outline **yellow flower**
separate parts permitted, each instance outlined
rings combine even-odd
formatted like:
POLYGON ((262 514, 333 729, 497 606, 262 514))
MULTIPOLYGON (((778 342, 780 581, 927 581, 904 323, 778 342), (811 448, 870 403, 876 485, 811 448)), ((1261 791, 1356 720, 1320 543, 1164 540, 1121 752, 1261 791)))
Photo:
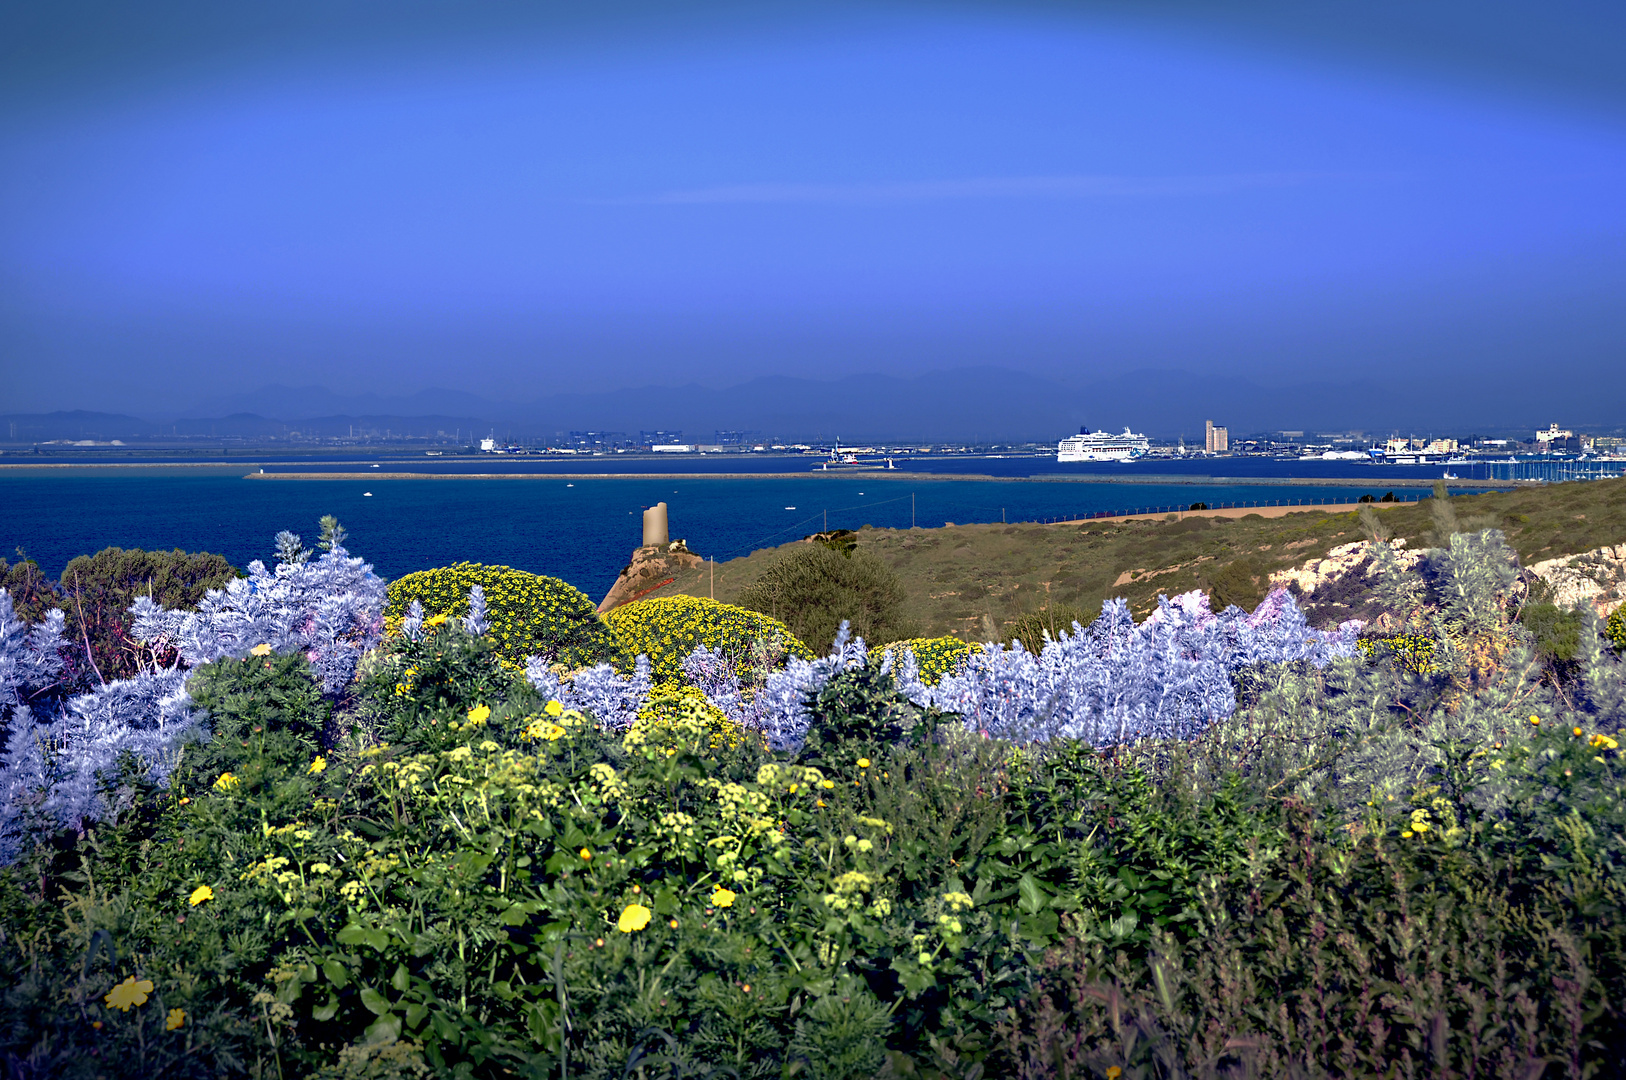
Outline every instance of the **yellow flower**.
POLYGON ((195 889, 190 895, 189 900, 189 904, 195 907, 214 898, 214 894, 211 886, 207 885, 202 885, 195 889))
POLYGON ((168 1013, 165 1024, 165 1031, 171 1031, 176 1030, 183 1026, 187 1016, 182 1008, 171 1008, 168 1013))
POLYGON ((1122 1069, 1118 1066, 1114 1065, 1109 1067, 1106 1071, 1107 1080, 1115 1080, 1122 1075, 1122 1069))
POLYGON ((678 929, 679 925, 678 921, 674 918, 669 921, 669 927, 673 929, 678 929))
POLYGON ((583 860, 591 860, 593 856, 591 850, 586 847, 582 847, 579 852, 580 856, 583 860))
POLYGON ((862 769, 870 768, 871 762, 867 757, 857 759, 857 766, 862 769))
POLYGON ((318 774, 326 770, 327 764, 324 756, 317 756, 307 770, 309 774, 318 774))
POLYGON ((107 1006, 126 1012, 131 1008, 145 1004, 155 985, 148 979, 137 980, 135 976, 131 976, 116 986, 103 998, 107 1006))
POLYGON ((445 623, 448 618, 447 614, 442 613, 425 619, 423 625, 426 628, 437 626, 445 623))
POLYGON ((213 786, 216 790, 225 791, 229 791, 235 789, 239 784, 240 780, 229 771, 224 773, 215 781, 213 786))
POLYGON ((264 657, 269 655, 272 650, 269 644, 263 643, 256 646, 250 650, 251 655, 258 657, 264 657))
POLYGON ((468 712, 467 717, 470 722, 477 723, 483 723, 491 716, 491 709, 487 706, 482 704, 476 706, 468 712))
POLYGON ((626 907, 619 918, 617 925, 619 930, 624 933, 631 933, 646 928, 650 921, 652 913, 650 909, 640 904, 634 903, 626 907))
POLYGON ((1594 734, 1589 741, 1590 745, 1596 748, 1617 749, 1619 744, 1614 738, 1601 734, 1594 734))
POLYGON ((1539 725, 1541 721, 1540 720, 1539 716, 1533 714, 1530 718, 1530 723, 1533 725, 1539 725))
POLYGON ((556 700, 550 700, 545 707, 544 711, 548 716, 556 718, 560 716, 564 710, 562 704, 556 700))
POLYGON ((711 898, 711 903, 714 907, 725 908, 729 907, 734 903, 737 894, 733 891, 718 885, 711 898))
POLYGON ((1579 727, 1573 727, 1572 730, 1572 734, 1577 737, 1583 736, 1583 729, 1579 727))

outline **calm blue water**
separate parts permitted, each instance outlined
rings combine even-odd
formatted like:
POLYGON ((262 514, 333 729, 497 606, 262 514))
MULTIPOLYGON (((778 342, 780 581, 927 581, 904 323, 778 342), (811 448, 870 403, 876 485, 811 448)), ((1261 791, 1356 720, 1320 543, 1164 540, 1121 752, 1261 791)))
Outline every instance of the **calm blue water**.
MULTIPOLYGON (((72 557, 110 546, 217 551, 241 567, 254 558, 270 559, 275 532, 287 527, 314 542, 320 515, 334 513, 350 532, 349 547, 388 578, 461 560, 507 565, 568 580, 596 599, 607 590, 641 538, 641 510, 658 501, 668 502, 673 537, 686 537, 692 550, 722 560, 791 540, 822 528, 899 527, 969 523, 1052 519, 1095 512, 1184 507, 1193 502, 1314 502, 1354 499, 1375 489, 1358 486, 1286 487, 1266 484, 1033 482, 1020 480, 939 480, 905 473, 825 474, 763 479, 649 478, 362 480, 246 480, 240 466, 225 470, 135 469, 0 473, 0 551, 9 556, 20 545, 54 577, 72 557)), ((1397 495, 1416 499, 1424 490, 1400 488, 1397 495)))
MULTIPOLYGON (((174 462, 178 460, 231 461, 237 474, 263 468, 268 472, 351 472, 379 463, 384 471, 405 471, 443 475, 474 474, 530 474, 681 473, 687 475, 723 474, 808 473, 817 470, 823 459, 817 455, 772 454, 525 456, 478 454, 430 458, 419 452, 364 453, 346 448, 303 456, 239 450, 223 455, 222 448, 179 454, 155 455, 144 451, 93 448, 44 456, 8 455, 0 461, 51 464, 174 462)), ((1341 479, 1433 480, 1443 472, 1440 465, 1378 466, 1365 462, 1306 460, 1259 457, 1211 458, 1147 458, 1131 463, 1059 463, 1053 450, 1040 454, 998 454, 938 453, 894 456, 896 471, 927 475, 968 474, 998 478, 1056 478, 1131 479, 1168 476, 1184 479, 1301 479, 1325 482, 1341 479)), ((1449 470, 1464 480, 1490 480, 1486 463, 1452 466, 1449 470)))

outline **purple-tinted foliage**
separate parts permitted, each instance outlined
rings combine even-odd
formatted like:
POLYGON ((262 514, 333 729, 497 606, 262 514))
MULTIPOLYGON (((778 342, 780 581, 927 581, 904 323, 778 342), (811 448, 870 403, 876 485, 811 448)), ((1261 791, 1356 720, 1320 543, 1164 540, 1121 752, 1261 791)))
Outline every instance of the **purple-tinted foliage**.
POLYGON ((784 668, 770 673, 762 685, 748 690, 741 687, 736 664, 724 655, 699 645, 683 662, 686 677, 731 720, 749 730, 761 733, 772 749, 795 750, 803 744, 812 718, 811 702, 835 674, 867 663, 867 652, 862 638, 852 638, 849 625, 843 620, 829 655, 810 662, 793 656, 787 658, 784 668))
POLYGON ((620 732, 629 728, 647 699, 652 685, 651 666, 647 657, 640 655, 630 676, 621 676, 610 664, 601 664, 578 671, 563 679, 554 673, 541 657, 531 657, 527 662, 525 673, 527 679, 538 692, 551 700, 557 700, 567 708, 580 710, 590 716, 607 732, 620 732))
POLYGON ((969 726, 993 736, 1024 742, 1073 737, 1100 746, 1151 738, 1189 738, 1236 709, 1231 673, 1246 666, 1307 660, 1320 668, 1335 658, 1352 656, 1360 623, 1347 623, 1331 633, 1311 630, 1290 594, 1276 589, 1251 615, 1234 606, 1216 615, 1209 610, 1206 596, 1199 592, 1159 600, 1158 610, 1137 627, 1124 600, 1106 602, 1099 620, 1047 642, 1039 655, 992 642, 934 688, 921 685, 911 658, 899 661, 899 686, 912 701, 962 715, 969 726))
POLYGON ((129 755, 139 776, 165 787, 185 742, 207 738, 204 717, 194 709, 184 687, 187 672, 173 669, 110 683, 72 698, 57 716, 36 715, 24 705, 14 713, 0 771, 0 864, 13 862, 50 831, 60 828, 80 829, 112 811, 106 790, 122 758, 129 755))
POLYGON ((241 656, 257 645, 268 644, 275 652, 305 651, 327 694, 336 694, 349 683, 362 654, 379 642, 388 588, 362 559, 350 557, 344 547, 338 546, 312 561, 280 564, 271 572, 258 559, 250 564, 248 577, 231 581, 225 589, 210 590, 195 612, 164 611, 149 599, 139 598, 133 607, 135 636, 151 644, 176 646, 184 666, 194 666, 226 657, 241 656))
POLYGON ((0 587, 0 723, 4 722, 12 712, 55 688, 64 672, 63 650, 67 644, 63 638, 64 614, 61 610, 50 610, 42 622, 31 628, 16 615, 12 599, 8 591, 0 587))
MULTIPOLYGON (((313 561, 306 553, 269 571, 258 560, 249 566, 249 578, 232 581, 225 589, 210 590, 196 612, 165 611, 144 596, 132 607, 137 637, 156 646, 175 645, 179 662, 69 697, 61 658, 63 613, 53 612, 31 630, 15 617, 9 595, 0 588, 0 721, 6 721, 5 748, 0 760, 0 862, 16 861, 31 843, 61 828, 81 828, 113 811, 106 792, 122 759, 130 759, 138 776, 165 786, 186 741, 207 738, 206 717, 194 710, 185 689, 188 668, 225 657, 241 656, 262 643, 278 652, 305 652, 326 693, 338 693, 352 680, 361 655, 379 641, 386 587, 364 562, 337 547, 313 561)), ((281 543, 291 553, 298 543, 281 543)))
POLYGON ((482 586, 477 583, 471 586, 469 597, 469 614, 462 619, 465 630, 473 637, 481 637, 489 632, 488 609, 482 586))

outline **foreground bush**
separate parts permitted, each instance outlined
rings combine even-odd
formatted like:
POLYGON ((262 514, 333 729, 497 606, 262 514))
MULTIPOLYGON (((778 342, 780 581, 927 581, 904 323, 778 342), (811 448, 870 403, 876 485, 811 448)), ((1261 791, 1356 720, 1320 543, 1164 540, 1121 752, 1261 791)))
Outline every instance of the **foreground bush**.
POLYGON ((408 574, 390 584, 386 617, 396 626, 416 600, 427 616, 467 617, 470 591, 476 584, 484 590, 491 636, 500 658, 521 666, 532 656, 572 669, 619 658, 616 639, 585 594, 560 580, 505 567, 463 562, 452 566, 408 574))
POLYGON ((1201 892, 1182 926, 1154 926, 1146 950, 1118 950, 1082 917, 1071 917, 1068 937, 1039 963, 1034 991, 1006 1035, 1022 1078, 1129 1075, 1184 1077, 1615 1076, 1626 1057, 1626 1038, 1618 1024, 1626 973, 1626 853, 1619 753, 1597 754, 1601 740, 1559 731, 1520 740, 1496 761, 1516 776, 1506 815, 1457 817, 1460 803, 1422 790, 1400 809, 1372 814, 1344 843, 1330 837, 1311 806, 1289 800, 1271 813, 1284 847, 1257 879, 1201 892))
POLYGON ((686 595, 642 600, 613 609, 606 617, 628 655, 648 656, 656 682, 681 681, 683 660, 698 647, 715 651, 741 662, 753 662, 753 653, 763 653, 765 662, 772 665, 788 655, 811 659, 812 653, 784 623, 745 608, 686 595))

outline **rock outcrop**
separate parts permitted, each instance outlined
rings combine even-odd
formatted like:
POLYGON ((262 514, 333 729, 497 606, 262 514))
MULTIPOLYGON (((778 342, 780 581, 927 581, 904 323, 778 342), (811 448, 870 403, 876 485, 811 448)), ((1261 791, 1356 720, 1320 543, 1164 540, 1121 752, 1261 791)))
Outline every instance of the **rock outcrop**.
POLYGON ((630 560, 597 608, 600 614, 636 599, 644 593, 654 590, 683 571, 700 567, 706 562, 702 557, 689 552, 684 541, 680 539, 661 545, 642 546, 634 550, 630 560))
MULTIPOLYGON (((1342 582, 1350 573, 1359 569, 1364 579, 1376 572, 1372 557, 1373 542, 1358 541, 1332 548, 1324 558, 1309 561, 1298 567, 1276 572, 1270 578, 1270 588, 1287 588, 1299 597, 1313 597, 1316 592, 1342 582)), ((1410 569, 1423 559, 1423 552, 1406 549, 1404 539, 1397 538, 1388 542, 1396 553, 1397 560, 1403 568, 1410 569)))
POLYGON ((1546 560, 1531 565, 1527 570, 1545 585, 1545 589, 1538 591, 1539 597, 1562 608, 1571 608, 1580 603, 1589 603, 1600 617, 1605 617, 1626 602, 1626 543, 1602 547, 1579 555, 1546 560))

